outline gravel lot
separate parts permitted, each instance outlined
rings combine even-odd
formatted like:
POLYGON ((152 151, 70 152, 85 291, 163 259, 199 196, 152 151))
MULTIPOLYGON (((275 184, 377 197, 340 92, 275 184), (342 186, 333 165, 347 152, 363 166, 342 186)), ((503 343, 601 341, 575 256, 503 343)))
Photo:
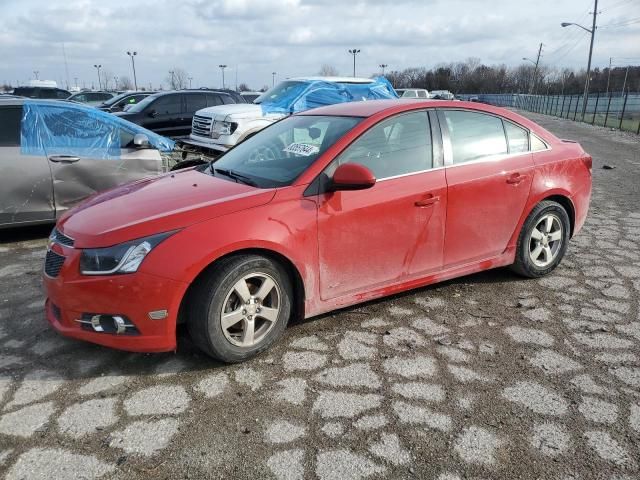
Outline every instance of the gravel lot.
POLYGON ((147 355, 123 353, 60 338, 44 322, 40 272, 49 228, 0 232, 0 475, 10 479, 316 478, 345 480, 362 478, 479 479, 638 479, 640 459, 640 174, 640 141, 637 136, 530 113, 526 114, 560 136, 577 140, 594 156, 594 196, 586 227, 572 242, 567 257, 553 275, 540 280, 524 280, 503 269, 475 275, 292 325, 277 346, 262 356, 239 366, 214 364, 182 338, 177 354, 147 355))

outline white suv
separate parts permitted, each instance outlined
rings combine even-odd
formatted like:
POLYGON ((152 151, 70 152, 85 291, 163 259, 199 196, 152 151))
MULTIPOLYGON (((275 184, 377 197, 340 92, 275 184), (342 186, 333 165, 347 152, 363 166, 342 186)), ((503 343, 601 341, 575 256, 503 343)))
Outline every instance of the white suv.
POLYGON ((344 77, 299 77, 285 80, 261 95, 251 104, 228 104, 198 110, 193 117, 191 136, 184 143, 193 146, 217 152, 224 152, 236 144, 282 118, 294 113, 325 105, 354 101, 397 98, 395 91, 385 78, 372 79, 344 77))

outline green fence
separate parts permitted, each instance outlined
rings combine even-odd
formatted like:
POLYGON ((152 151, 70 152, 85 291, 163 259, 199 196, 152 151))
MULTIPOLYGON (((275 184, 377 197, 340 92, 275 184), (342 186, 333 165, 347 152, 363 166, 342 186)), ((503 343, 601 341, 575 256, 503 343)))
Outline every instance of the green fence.
POLYGON ((584 119, 582 113, 583 109, 584 95, 539 95, 517 94, 495 94, 461 95, 464 100, 475 96, 482 102, 498 106, 520 109, 533 112, 555 116, 572 120, 633 132, 640 135, 640 94, 613 92, 608 94, 598 93, 588 95, 584 119))

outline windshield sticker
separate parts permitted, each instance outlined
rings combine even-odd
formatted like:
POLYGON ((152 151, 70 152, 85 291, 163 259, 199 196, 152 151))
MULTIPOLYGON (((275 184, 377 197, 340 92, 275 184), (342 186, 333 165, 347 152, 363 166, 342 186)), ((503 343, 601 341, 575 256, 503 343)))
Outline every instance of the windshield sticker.
POLYGON ((303 156, 310 156, 319 152, 319 147, 315 145, 308 144, 302 143, 292 143, 283 150, 285 152, 303 156))

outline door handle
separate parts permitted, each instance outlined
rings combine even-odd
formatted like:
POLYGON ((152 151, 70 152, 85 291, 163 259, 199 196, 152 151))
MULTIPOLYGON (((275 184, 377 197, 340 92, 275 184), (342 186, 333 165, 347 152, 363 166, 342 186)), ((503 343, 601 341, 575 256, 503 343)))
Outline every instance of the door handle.
POLYGON ((68 155, 51 155, 53 156, 49 156, 49 160, 53 162, 60 163, 74 163, 79 161, 80 157, 68 155))
POLYGON ((517 173, 508 177, 506 181, 509 184, 516 185, 520 183, 526 179, 527 177, 526 175, 522 175, 518 173, 517 173))
POLYGON ((429 195, 422 199, 415 202, 415 206, 418 207, 425 207, 433 205, 439 202, 440 198, 439 196, 435 196, 431 194, 429 194, 429 195))

